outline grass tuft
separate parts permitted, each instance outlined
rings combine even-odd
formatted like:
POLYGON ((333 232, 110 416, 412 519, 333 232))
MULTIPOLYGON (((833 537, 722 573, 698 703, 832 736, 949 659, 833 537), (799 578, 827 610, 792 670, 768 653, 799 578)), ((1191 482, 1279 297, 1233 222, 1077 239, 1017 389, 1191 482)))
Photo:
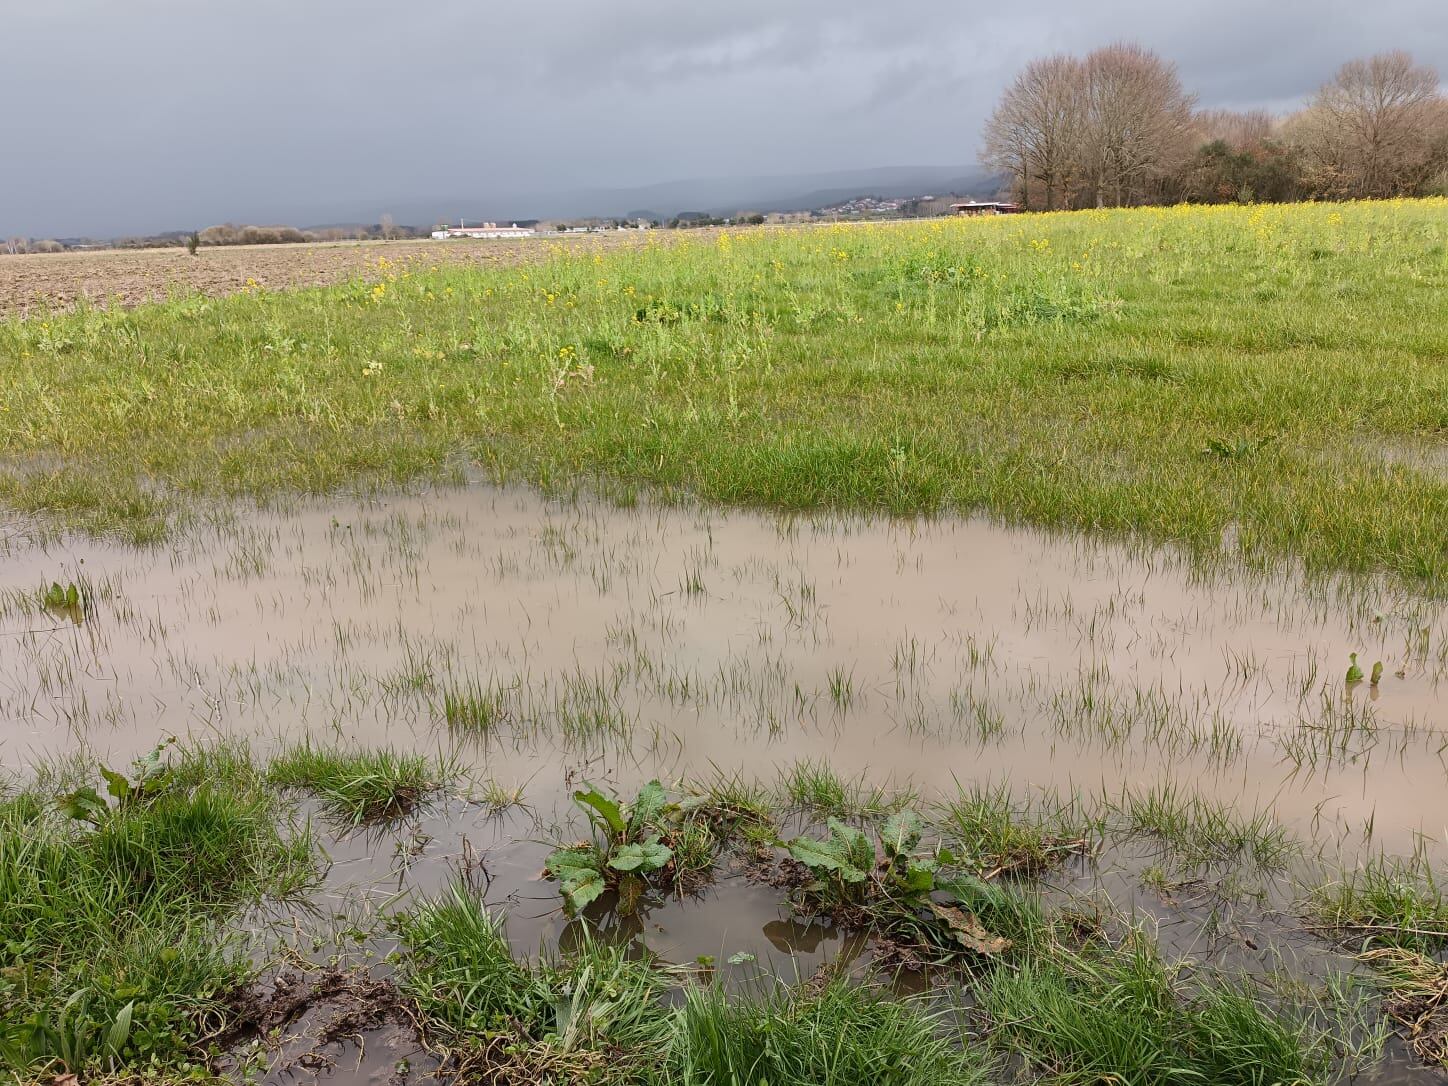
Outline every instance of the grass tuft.
POLYGON ((457 887, 436 900, 426 902, 398 920, 405 951, 398 959, 398 977, 403 993, 411 1000, 426 1043, 446 1059, 448 1068, 462 1077, 501 1083, 566 1082, 633 1083, 655 1066, 666 1048, 668 1027, 658 999, 668 985, 667 977, 644 962, 630 958, 626 949, 586 939, 571 958, 532 965, 514 960, 501 924, 476 897, 457 887))
POLYGON ((1084 818, 1072 819, 1064 808, 1048 812, 1018 808, 1005 786, 988 787, 974 786, 940 807, 935 818, 943 835, 962 862, 986 879, 1002 875, 1037 875, 1060 865, 1067 857, 1089 851, 1093 833, 1084 818))
POLYGON ((421 755, 382 750, 349 752, 317 748, 306 742, 281 752, 268 766, 265 780, 274 787, 300 789, 316 794, 329 814, 346 823, 356 826, 394 821, 412 813, 451 777, 450 769, 421 755))
POLYGON ((910 1002, 888 999, 880 994, 835 980, 819 990, 808 984, 791 989, 777 988, 757 997, 730 994, 716 986, 689 989, 675 1021, 664 1081, 689 1086, 806 1083, 816 1086, 970 1086, 984 1081, 988 1060, 978 1049, 962 1046, 943 1022, 910 1002))
POLYGON ((1309 913, 1317 922, 1364 949, 1389 948, 1431 954, 1448 948, 1448 902, 1428 862, 1421 854, 1407 859, 1378 856, 1336 882, 1316 887, 1309 899, 1309 913))
POLYGON ((778 789, 785 803, 819 816, 846 818, 883 816, 910 806, 916 798, 913 792, 906 790, 894 791, 879 785, 868 783, 864 772, 855 778, 845 778, 825 763, 803 759, 795 762, 781 771, 778 789))
POLYGON ((1273 1086, 1310 1081, 1318 1069, 1309 1048, 1307 1026, 1268 1012, 1247 990, 1205 983, 1192 992, 1139 939, 1123 950, 1088 950, 1077 955, 1063 950, 1010 972, 997 972, 981 1003, 994 1025, 995 1044, 1023 1054, 1064 1083, 1112 1082, 1125 1086, 1163 1086, 1194 1081, 1229 1086, 1273 1086))

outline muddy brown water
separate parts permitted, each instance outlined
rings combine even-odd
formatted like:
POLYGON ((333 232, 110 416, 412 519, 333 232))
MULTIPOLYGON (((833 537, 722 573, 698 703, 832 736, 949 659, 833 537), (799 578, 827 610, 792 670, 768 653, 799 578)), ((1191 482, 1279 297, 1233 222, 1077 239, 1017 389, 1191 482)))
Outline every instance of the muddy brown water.
MULTIPOLYGON (((1443 687, 1448 671, 1448 618, 1443 605, 1381 583, 1311 583, 1290 573, 1205 572, 1174 555, 970 520, 886 521, 552 499, 479 485, 366 502, 337 501, 220 517, 163 549, 139 551, 81 539, 35 544, 18 528, 4 536, 0 586, 0 760, 15 773, 82 749, 114 764, 143 753, 168 733, 199 741, 242 736, 261 754, 291 740, 428 751, 456 759, 473 779, 523 789, 526 807, 495 815, 476 805, 445 803, 398 828, 330 837, 331 869, 310 906, 334 928, 368 925, 414 895, 446 888, 467 857, 521 952, 563 945, 578 934, 540 871, 552 833, 577 834, 566 796, 583 779, 625 791, 656 775, 669 783, 720 772, 771 780, 797 761, 825 762, 845 776, 941 799, 965 784, 1006 784, 1014 793, 1098 796, 1164 786, 1274 818, 1315 847, 1349 858, 1365 845, 1401 853, 1448 836, 1443 687), (40 587, 55 581, 87 588, 85 615, 39 606, 40 587), (446 719, 449 693, 489 707, 486 728, 446 719), (1344 684, 1349 652, 1385 666, 1379 686, 1344 684)), ((826 958, 862 958, 863 941, 790 915, 778 892, 726 871, 701 897, 666 902, 631 922, 604 915, 603 927, 681 966, 707 955, 735 977, 807 975, 826 958)), ((1168 949, 1270 970, 1284 949, 1308 959, 1329 953, 1287 922, 1263 943, 1221 937, 1220 904, 1193 890, 1162 898, 1139 884, 1148 857, 1125 857, 1111 873, 1074 871, 1156 925, 1168 949)), ((326 1073, 357 1082, 396 1074, 396 1045, 378 1045, 389 1061, 345 1051, 326 1073)), ((1408 1060, 1387 1060, 1366 1081, 1416 1080, 1408 1060)), ((1241 923, 1278 924, 1259 910, 1241 923)), ((317 1069, 291 1065, 279 1079, 317 1069)))

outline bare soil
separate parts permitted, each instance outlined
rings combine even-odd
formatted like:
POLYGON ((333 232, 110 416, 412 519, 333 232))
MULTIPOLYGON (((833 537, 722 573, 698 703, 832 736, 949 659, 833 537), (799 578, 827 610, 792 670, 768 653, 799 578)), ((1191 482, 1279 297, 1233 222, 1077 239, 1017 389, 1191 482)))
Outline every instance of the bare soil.
POLYGON ((621 231, 603 234, 519 239, 413 240, 382 242, 345 242, 203 248, 194 258, 183 248, 73 252, 54 254, 0 255, 0 316, 27 315, 70 307, 82 300, 99 305, 114 302, 129 306, 194 291, 214 296, 238 292, 252 282, 266 289, 284 289, 341 282, 380 275, 379 258, 394 263, 411 262, 427 266, 446 264, 508 266, 545 260, 562 249, 604 250, 639 244, 656 232, 621 231))

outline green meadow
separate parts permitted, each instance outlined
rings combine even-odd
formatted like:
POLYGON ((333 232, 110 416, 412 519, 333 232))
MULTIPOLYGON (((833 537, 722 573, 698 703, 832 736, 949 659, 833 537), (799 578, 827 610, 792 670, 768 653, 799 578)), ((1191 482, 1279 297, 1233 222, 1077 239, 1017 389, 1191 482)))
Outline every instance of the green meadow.
POLYGON ((130 310, 92 309, 0 324, 0 500, 65 525, 153 540, 204 498, 316 492, 482 470, 558 488, 587 481, 626 496, 639 487, 749 505, 920 513, 983 511, 1013 521, 1134 535, 1209 556, 1227 549, 1252 562, 1296 559, 1311 571, 1382 571, 1437 591, 1448 578, 1448 466, 1448 202, 1436 199, 1352 204, 1123 210, 891 225, 755 230, 604 254, 560 254, 535 266, 485 271, 383 263, 372 279, 334 288, 183 298, 130 310))

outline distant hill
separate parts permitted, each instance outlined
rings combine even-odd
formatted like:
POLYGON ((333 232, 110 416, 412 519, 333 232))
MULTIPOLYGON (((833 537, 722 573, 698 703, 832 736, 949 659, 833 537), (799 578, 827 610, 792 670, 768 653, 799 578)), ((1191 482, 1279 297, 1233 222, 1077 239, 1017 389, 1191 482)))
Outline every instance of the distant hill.
MULTIPOLYGON (((220 206, 200 218, 196 228, 225 222, 314 223, 302 231, 321 237, 365 235, 379 233, 378 218, 387 212, 400 233, 424 232, 442 221, 456 222, 459 213, 469 220, 526 224, 545 219, 645 219, 666 221, 686 211, 724 218, 738 212, 798 212, 831 206, 861 195, 885 198, 951 193, 990 197, 1000 188, 1000 179, 972 166, 949 165, 870 168, 806 174, 687 179, 636 187, 595 187, 546 191, 502 192, 480 185, 466 192, 367 197, 370 207, 338 205, 323 194, 303 192, 284 204, 250 210, 220 206)), ((160 229, 131 231, 125 236, 97 231, 91 238, 75 237, 67 240, 77 246, 97 244, 94 239, 107 238, 127 244, 179 244, 192 230, 173 221, 154 224, 160 229)))
POLYGON ((988 198, 999 188, 999 179, 975 167, 957 166, 891 167, 796 175, 690 179, 629 188, 594 188, 520 194, 471 193, 465 196, 413 198, 397 202, 390 208, 397 222, 428 224, 438 217, 454 217, 461 211, 471 219, 511 222, 531 218, 645 217, 664 220, 687 210, 726 215, 738 211, 800 211, 832 205, 856 196, 904 197, 937 192, 973 193, 988 198))

